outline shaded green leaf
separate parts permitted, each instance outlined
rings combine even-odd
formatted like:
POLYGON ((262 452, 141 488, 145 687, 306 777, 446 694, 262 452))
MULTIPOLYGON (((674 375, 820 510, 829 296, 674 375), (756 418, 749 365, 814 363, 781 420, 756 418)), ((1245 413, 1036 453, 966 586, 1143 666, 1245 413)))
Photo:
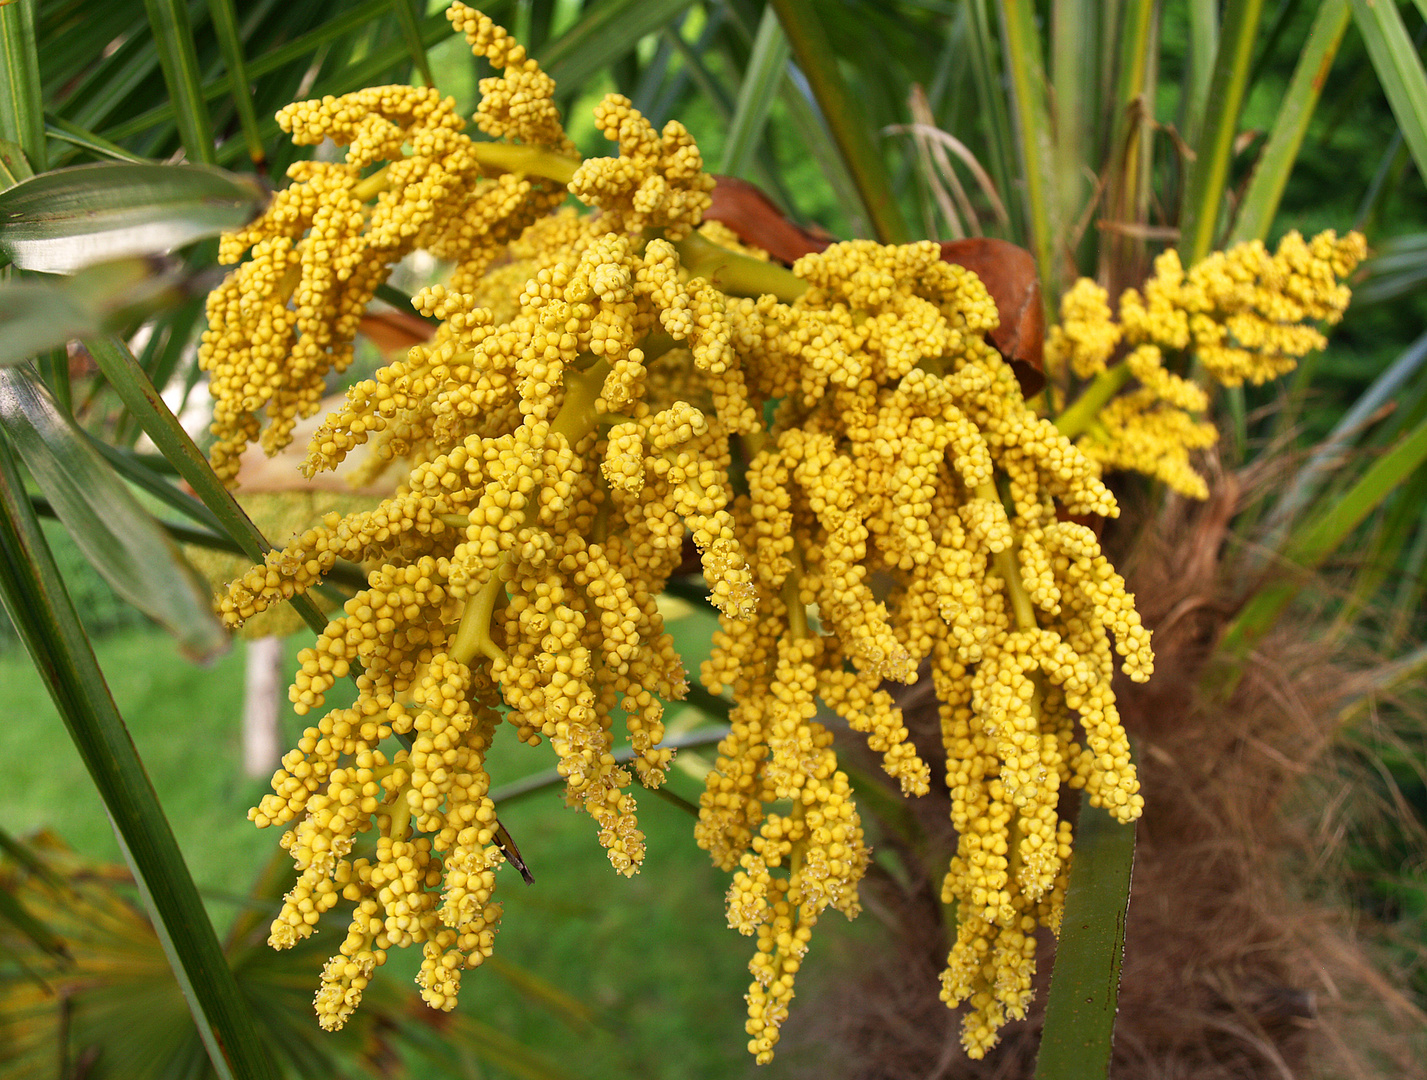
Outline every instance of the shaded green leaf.
POLYGON ((791 49, 774 10, 769 6, 764 11, 753 46, 753 51, 741 82, 734 114, 729 126, 720 173, 746 177, 779 85, 783 79, 791 49))
POLYGON ((1256 592, 1225 630, 1219 652, 1232 659, 1243 659, 1276 621, 1305 585, 1304 571, 1315 571, 1389 494, 1427 460, 1427 420, 1423 421, 1367 469, 1362 476, 1338 497, 1291 532, 1282 554, 1290 576, 1273 582, 1256 592))
POLYGON ((141 164, 150 164, 145 159, 90 131, 61 117, 46 114, 46 131, 51 137, 71 144, 87 151, 97 157, 123 162, 141 164))
POLYGON ((1094 101, 1098 35, 1101 4, 1093 0, 1067 0, 1054 6, 1051 24, 1051 87, 1056 107, 1050 120, 1054 134, 1054 164, 1056 217, 1062 223, 1075 221, 1082 213, 1094 180, 1085 164, 1091 159, 1091 148, 1094 144, 1096 112, 1094 101))
MULTIPOLYGON (((357 32, 379 17, 389 6, 391 0, 367 0, 320 25, 255 57, 246 67, 248 78, 253 80, 288 67, 357 32)), ((117 122, 106 130, 108 138, 123 139, 174 120, 173 104, 165 102, 139 114, 117 122)), ((223 79, 204 84, 203 92, 206 102, 218 101, 231 92, 229 80, 223 79)))
POLYGON ((1069 882, 1061 924, 1035 1076, 1037 1080, 1101 1080, 1108 1075, 1125 939, 1125 929, 1133 866, 1136 826, 1118 823, 1103 809, 1092 807, 1082 794, 1069 882))
POLYGON ((1259 158, 1227 244, 1266 238, 1293 166, 1297 158, 1324 84, 1348 25, 1350 17, 1349 0, 1324 0, 1318 11, 1262 154, 1259 158))
POLYGON ((572 90, 585 84, 594 74, 629 52, 640 39, 669 23, 692 4, 692 0, 610 0, 588 7, 586 15, 566 32, 535 54, 542 66, 562 88, 572 90))
POLYGON ((1342 457, 1381 407, 1401 395, 1427 361, 1427 334, 1423 334, 1379 374, 1340 418, 1326 437, 1319 442, 1276 503, 1264 526, 1266 537, 1262 544, 1266 550, 1276 550, 1280 547, 1289 524, 1307 507, 1324 482, 1339 468, 1342 457))
POLYGON ((98 333, 102 320, 101 316, 86 305, 65 283, 37 282, 0 282, 0 366, 22 363, 44 350, 62 346, 69 340, 98 333))
POLYGON ((522 1080, 566 1080, 572 1073, 494 1026, 456 1011, 441 1019, 440 1031, 417 1020, 407 1020, 400 1025, 401 1034, 414 1045, 420 1047, 437 1062, 454 1071, 461 1068, 467 1050, 522 1080))
POLYGON ((1002 86, 1001 74, 997 61, 998 49, 987 8, 987 0, 969 0, 966 6, 969 24, 966 38, 969 66, 978 111, 985 116, 988 140, 984 157, 997 189, 1008 196, 1013 236, 1023 235, 1024 206, 1021 200, 1009 199, 1019 173, 1014 164, 1013 132, 1002 86))
POLYGON ((1362 271, 1367 279, 1353 289, 1353 302, 1355 306, 1384 302, 1412 292, 1427 281, 1427 233, 1414 233, 1388 239, 1378 244, 1372 258, 1363 265, 1362 271))
POLYGON ((436 86, 436 81, 432 72, 427 54, 427 46, 420 27, 412 0, 391 0, 391 9, 395 16, 413 63, 427 86, 436 86))
POLYGON ((1190 0, 1188 5, 1189 27, 1189 73, 1186 81, 1183 111, 1183 135, 1190 143, 1198 138, 1203 117, 1209 103, 1209 88, 1218 46, 1219 20, 1219 4, 1214 0, 1190 0))
POLYGON ((34 175, 23 150, 18 144, 0 139, 0 191, 10 188, 34 175))
POLYGON ((587 1031, 596 1026, 594 1013, 589 1005, 532 971, 503 959, 497 954, 487 958, 484 965, 505 980, 515 989, 553 1014, 568 1026, 577 1031, 587 1031))
POLYGON ((1394 661, 1377 667, 1369 674, 1366 687, 1359 681, 1355 681, 1351 691, 1339 708, 1338 721, 1341 726, 1356 722, 1380 697, 1390 694, 1397 688, 1409 682, 1419 680, 1427 669, 1427 645, 1422 645, 1394 661))
POLYGON ((1058 204, 1054 197, 1054 141, 1046 95, 1046 73, 1030 0, 1008 0, 1000 5, 1003 57, 1011 93, 1029 233, 1028 245, 1035 256, 1048 297, 1059 291, 1054 284, 1060 276, 1056 239, 1058 228, 1058 204))
POLYGON ((7 435, 82 553, 121 596, 172 633, 185 654, 199 662, 210 662, 229 647, 229 639, 212 610, 211 589, 96 450, 72 418, 59 409, 46 388, 24 368, 0 372, 0 420, 6 425, 7 435))
POLYGON ((133 258, 93 265, 68 278, 0 283, 0 366, 15 364, 50 349, 49 367, 61 368, 67 383, 68 360, 63 347, 73 339, 107 331, 180 302, 184 295, 177 269, 153 260, 133 258))
POLYGON ((253 93, 248 76, 232 0, 209 0, 208 7, 231 83, 233 98, 250 158, 259 169, 265 168, 266 158, 263 139, 253 103, 253 93))
POLYGON ((797 63, 807 81, 878 238, 882 243, 903 243, 912 238, 893 193, 880 147, 874 141, 864 115, 839 69, 816 6, 810 0, 771 0, 797 63))
POLYGON ((67 957, 67 952, 63 940, 28 910, 9 889, 0 888, 0 921, 10 925, 43 952, 59 958, 67 957))
POLYGON ((1203 259, 1214 246, 1241 109, 1246 90, 1264 0, 1228 0, 1207 99, 1214 104, 1205 113, 1203 128, 1185 187, 1180 220, 1181 239, 1180 252, 1186 266, 1203 259))
MULTIPOLYGON (((271 546, 214 472, 192 438, 179 422, 126 346, 113 337, 88 339, 86 345, 103 374, 138 423, 168 461, 218 519, 227 535, 241 546, 245 555, 255 562, 261 562, 271 546)), ((309 597, 298 594, 289 601, 315 633, 322 633, 328 621, 309 597)))
POLYGON ((267 200, 258 184, 213 167, 102 163, 74 167, 37 175, 0 194, 0 254, 6 254, 19 268, 48 272, 69 272, 92 263, 133 255, 166 251, 219 232, 238 228, 255 218, 267 200))
POLYGON ((90 435, 90 443, 101 454, 120 476, 157 498, 186 517, 213 532, 223 533, 222 525, 209 509, 191 495, 181 490, 159 474, 135 452, 114 447, 90 435))
MULTIPOLYGON (((403 66, 409 58, 409 48, 403 40, 392 42, 362 57, 359 61, 333 68, 332 73, 319 80, 313 87, 309 96, 320 97, 326 94, 340 94, 354 88, 371 85, 392 70, 403 66)), ((418 23, 419 39, 426 48, 451 35, 451 28, 443 13, 437 13, 418 23)))

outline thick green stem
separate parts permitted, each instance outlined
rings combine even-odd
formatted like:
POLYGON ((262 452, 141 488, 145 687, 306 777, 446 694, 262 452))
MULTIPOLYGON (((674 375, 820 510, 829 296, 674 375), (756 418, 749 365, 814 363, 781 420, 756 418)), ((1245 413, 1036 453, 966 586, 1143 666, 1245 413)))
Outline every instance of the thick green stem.
MULTIPOLYGON (((450 651, 451 659, 467 665, 479 654, 494 660, 506 655, 490 636, 491 618, 504 591, 513 558, 511 551, 505 551, 500 557, 489 578, 478 593, 467 600, 450 651)), ((601 359, 583 371, 567 368, 564 376, 565 396, 560 409, 551 425, 551 432, 563 435, 572 448, 597 425, 599 420, 595 405, 611 367, 608 361, 601 359)), ((454 515, 444 515, 442 519, 453 518, 448 524, 466 524, 454 515)))
POLYGON ((471 147, 472 155, 481 165, 504 172, 521 173, 550 180, 566 186, 570 183, 581 161, 549 150, 544 147, 496 142, 474 142, 471 147))
POLYGON ((379 169, 370 176, 358 182, 351 191, 352 198, 358 202, 364 202, 375 197, 388 189, 388 171, 391 165, 386 165, 379 169))
POLYGON ((672 244, 680 255, 681 265, 693 276, 703 277, 726 294, 754 297, 770 293, 783 303, 791 303, 808 290, 808 283, 784 267, 735 252, 714 243, 695 232, 672 244))
MULTIPOLYGON (((807 290, 807 283, 776 263, 762 261, 730 250, 693 233, 673 244, 680 256, 682 266, 692 275, 704 277, 727 294, 744 296, 775 295, 781 302, 790 303, 807 290)), ((507 172, 516 172, 544 178, 567 185, 573 178, 580 161, 540 147, 492 142, 473 143, 473 156, 484 166, 507 172)), ((371 184, 379 174, 362 183, 371 184)))
POLYGON ((1094 423, 1100 411, 1129 380, 1131 376, 1128 365, 1121 363, 1100 372, 1075 402, 1064 411, 1055 421, 1056 428, 1068 438, 1073 439, 1086 432, 1094 423))
POLYGON ((551 425, 551 432, 563 435, 572 447, 582 438, 597 426, 598 420, 595 405, 611 367, 608 361, 602 359, 583 371, 567 370, 564 377, 565 395, 562 405, 551 425))
POLYGON ((505 583, 502 573, 509 561, 509 554, 505 553, 481 590, 466 603, 450 653, 451 658, 459 663, 468 664, 479 654, 495 660, 505 654, 492 640, 489 633, 491 618, 500 595, 504 591, 505 583))
POLYGON ((800 599, 800 575, 795 571, 789 575, 785 582, 782 597, 788 610, 789 636, 794 639, 801 639, 807 637, 809 632, 806 610, 800 599))
MULTIPOLYGON (((1012 613, 1019 630, 1032 630, 1038 627, 1034 606, 1022 580, 1015 552, 1018 541, 1013 538, 1012 544, 1001 551, 994 553, 992 560, 995 570, 1005 581, 1012 608, 1012 613)), ((1000 502, 1001 496, 993 481, 976 487, 974 494, 976 498, 1000 502)))

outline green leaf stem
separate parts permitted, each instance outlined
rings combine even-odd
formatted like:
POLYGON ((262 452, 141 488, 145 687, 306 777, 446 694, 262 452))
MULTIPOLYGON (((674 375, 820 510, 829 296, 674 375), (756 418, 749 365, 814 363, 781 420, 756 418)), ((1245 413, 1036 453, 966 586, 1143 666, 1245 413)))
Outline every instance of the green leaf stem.
POLYGON ((5 437, 0 434, 0 599, 39 671, 106 808, 213 1065, 221 1080, 277 1080, 277 1071, 228 966, 172 832, 132 740, 112 698, 36 519, 5 437))
POLYGON ((1121 824, 1102 809, 1093 807, 1082 794, 1068 889, 1061 924, 1035 1076, 1036 1080, 1101 1080, 1108 1075, 1124 947, 1136 834, 1136 824, 1121 824))

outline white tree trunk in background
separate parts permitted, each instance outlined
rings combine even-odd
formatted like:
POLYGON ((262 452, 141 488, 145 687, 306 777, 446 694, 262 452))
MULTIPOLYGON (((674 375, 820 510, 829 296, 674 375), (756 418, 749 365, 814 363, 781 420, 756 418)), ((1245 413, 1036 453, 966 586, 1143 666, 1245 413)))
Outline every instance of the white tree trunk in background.
POLYGON ((271 636, 248 641, 246 652, 246 667, 242 730, 244 770, 248 777, 262 779, 270 778, 280 761, 279 736, 279 712, 281 701, 283 648, 281 638, 271 636))

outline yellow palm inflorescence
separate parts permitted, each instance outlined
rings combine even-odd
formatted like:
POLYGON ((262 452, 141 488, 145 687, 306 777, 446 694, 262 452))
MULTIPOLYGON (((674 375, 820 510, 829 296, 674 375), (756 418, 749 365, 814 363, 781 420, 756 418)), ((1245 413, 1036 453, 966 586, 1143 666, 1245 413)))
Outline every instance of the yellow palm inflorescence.
MULTIPOLYGON (((998 310, 976 275, 941 261, 937 244, 839 243, 784 270, 729 246, 727 231, 699 225, 712 186, 689 134, 675 122, 656 132, 623 97, 606 97, 595 117, 621 154, 579 162, 557 121, 549 77, 491 20, 456 2, 450 20, 504 74, 483 81, 478 126, 496 142, 469 139, 449 100, 423 89, 390 86, 288 107, 279 118, 299 143, 329 138, 349 149, 344 163, 298 165, 265 216, 223 243, 226 259, 250 255, 212 295, 201 357, 216 401, 214 466, 227 477, 247 442, 278 449, 317 404, 325 374, 349 361, 357 318, 394 263, 419 247, 455 264, 448 282, 421 291, 412 303, 440 324, 433 338, 354 386, 309 442, 304 472, 334 469, 365 443, 367 472, 401 464, 406 479, 378 506, 324 518, 229 585, 219 607, 232 627, 318 583, 340 558, 364 566, 368 583, 303 654, 290 696, 299 714, 323 713, 284 760, 252 820, 282 827, 300 875, 272 929, 274 947, 291 946, 343 899, 353 906, 349 933, 324 970, 316 1005, 323 1026, 340 1027, 390 948, 420 945, 422 995, 434 1008, 452 1008, 463 972, 489 957, 502 909, 492 898, 503 853, 485 760, 498 728, 553 749, 569 804, 588 813, 616 871, 636 873, 645 852, 631 787, 664 782, 663 702, 684 697, 686 679, 655 602, 692 540, 722 626, 701 678, 711 693, 732 693, 731 725, 700 801, 696 840, 732 878, 728 923, 756 940, 747 1028, 757 1061, 770 1061, 816 921, 830 908, 852 917, 869 854, 851 786, 832 746, 840 724, 862 735, 906 795, 923 795, 935 781, 885 685, 931 677, 940 702, 946 783, 960 840, 942 889, 959 922, 941 993, 951 1007, 969 1002, 963 1043, 977 1057, 1030 1002, 1037 926, 1059 927, 1072 834, 1057 808, 1066 786, 1126 822, 1144 806, 1111 683, 1117 665, 1137 682, 1151 675, 1150 636, 1092 530, 1066 517, 1118 513, 1096 461, 1027 404, 1008 363, 986 342, 998 310), (326 691, 350 675, 360 690, 353 706, 323 712, 326 691), (614 754, 618 722, 632 750, 632 770, 614 754), (558 208, 569 191, 595 212, 558 208)), ((1103 298, 1081 287, 1058 346, 1083 376, 1102 368, 1120 344, 1103 298)), ((1201 407, 1193 387, 1164 370, 1147 337, 1130 361, 1145 393, 1184 409, 1201 407)))

